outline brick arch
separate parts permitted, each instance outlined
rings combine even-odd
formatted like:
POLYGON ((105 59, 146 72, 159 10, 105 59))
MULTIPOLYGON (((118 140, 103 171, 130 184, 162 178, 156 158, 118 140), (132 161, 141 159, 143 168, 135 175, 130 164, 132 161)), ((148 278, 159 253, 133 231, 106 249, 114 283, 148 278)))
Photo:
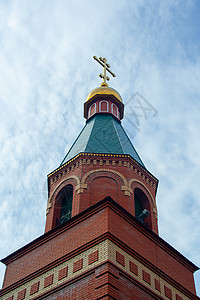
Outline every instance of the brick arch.
POLYGON ((95 178, 96 176, 95 174, 98 174, 100 176, 108 176, 108 174, 112 174, 111 178, 115 178, 113 176, 114 174, 118 176, 118 179, 119 177, 123 184, 122 186, 121 184, 121 190, 123 190, 126 196, 130 196, 131 190, 128 185, 127 179, 119 172, 114 170, 109 169, 105 169, 101 168, 103 169, 98 169, 92 170, 87 173, 82 177, 80 185, 82 189, 82 191, 80 192, 83 192, 83 189, 86 188, 87 188, 87 183, 86 183, 89 178, 94 177, 92 176, 94 173, 95 178))
POLYGON ((129 180, 128 185, 129 187, 132 191, 133 194, 133 190, 131 188, 131 184, 135 182, 137 183, 137 187, 136 185, 135 189, 136 187, 141 189, 143 192, 149 196, 148 198, 152 201, 153 207, 153 214, 154 212, 156 219, 157 217, 157 206, 154 198, 149 189, 140 181, 136 179, 133 178, 129 180))
POLYGON ((59 192, 66 184, 67 180, 68 181, 70 182, 67 184, 72 184, 74 187, 75 190, 77 188, 75 187, 80 184, 80 179, 79 177, 75 175, 72 175, 62 180, 59 184, 53 191, 51 194, 51 195, 48 200, 47 205, 47 209, 46 214, 48 214, 50 209, 52 205, 52 199, 56 197, 56 196, 59 192), (77 184, 76 186, 74 186, 71 182, 71 180, 74 180, 72 179, 76 180, 77 184))
POLYGON ((96 170, 92 170, 87 173, 83 176, 81 180, 81 184, 84 184, 87 178, 88 177, 92 174, 94 173, 98 173, 105 172, 112 173, 118 175, 122 180, 125 186, 128 186, 128 183, 126 179, 122 174, 117 171, 109 169, 94 169, 96 170))

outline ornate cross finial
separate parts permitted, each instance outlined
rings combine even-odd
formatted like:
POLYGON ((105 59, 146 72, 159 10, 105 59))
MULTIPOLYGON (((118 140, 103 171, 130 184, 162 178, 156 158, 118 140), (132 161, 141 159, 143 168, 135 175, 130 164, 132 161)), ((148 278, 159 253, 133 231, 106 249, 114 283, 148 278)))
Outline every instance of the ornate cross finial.
POLYGON ((100 74, 99 75, 101 79, 102 77, 103 81, 102 85, 107 86, 106 80, 108 81, 111 79, 107 76, 106 75, 106 70, 114 77, 116 77, 116 75, 112 72, 109 70, 110 66, 107 62, 106 58, 99 57, 99 59, 95 56, 92 57, 99 63, 99 64, 103 66, 103 74, 104 75, 100 74))

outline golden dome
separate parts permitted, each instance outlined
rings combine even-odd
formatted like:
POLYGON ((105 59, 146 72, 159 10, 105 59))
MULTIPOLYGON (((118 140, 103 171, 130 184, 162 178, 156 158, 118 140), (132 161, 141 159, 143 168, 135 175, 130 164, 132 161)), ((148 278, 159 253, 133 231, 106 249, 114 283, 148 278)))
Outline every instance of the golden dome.
POLYGON ((112 95, 116 97, 121 103, 123 103, 122 99, 119 93, 114 89, 110 87, 108 87, 106 83, 103 83, 100 87, 93 89, 88 95, 85 102, 87 102, 96 95, 112 95))

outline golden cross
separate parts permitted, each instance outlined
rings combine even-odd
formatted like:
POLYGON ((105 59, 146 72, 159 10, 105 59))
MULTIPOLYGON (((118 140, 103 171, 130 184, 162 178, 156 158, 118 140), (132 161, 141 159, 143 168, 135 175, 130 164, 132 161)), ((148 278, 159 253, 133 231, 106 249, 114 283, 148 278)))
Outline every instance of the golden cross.
POLYGON ((111 79, 107 76, 106 75, 106 70, 114 77, 116 77, 116 75, 112 72, 109 70, 110 66, 107 62, 106 58, 99 57, 99 59, 95 56, 92 57, 95 59, 102 67, 103 65, 103 74, 104 75, 100 74, 99 75, 101 79, 102 77, 103 81, 102 85, 107 85, 106 80, 108 81, 111 79))

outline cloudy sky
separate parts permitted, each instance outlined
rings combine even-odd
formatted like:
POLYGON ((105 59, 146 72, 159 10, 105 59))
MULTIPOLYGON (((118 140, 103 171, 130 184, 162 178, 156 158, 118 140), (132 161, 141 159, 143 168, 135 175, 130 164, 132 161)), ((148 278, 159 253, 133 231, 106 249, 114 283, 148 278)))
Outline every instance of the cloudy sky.
MULTIPOLYGON (((110 85, 120 92, 126 106, 123 124, 148 170, 159 179, 159 187, 157 197, 160 236, 194 263, 200 266, 200 190, 199 186, 200 158, 200 26, 200 0, 167 0, 163 1, 153 0, 117 0, 97 1, 39 0, 35 1, 19 0, 0 0, 0 224, 0 253, 1 259, 42 234, 45 226, 45 211, 47 198, 46 187, 46 176, 53 170, 57 168, 85 122, 83 116, 83 104, 88 93, 94 88, 100 85, 101 81, 98 75, 102 68, 92 59, 93 55, 106 57, 117 77, 110 80, 110 85)), ((198 293, 200 296, 200 270, 195 276, 198 293)), ((1 263, 0 270, 0 286, 3 279, 4 267, 1 263)))

